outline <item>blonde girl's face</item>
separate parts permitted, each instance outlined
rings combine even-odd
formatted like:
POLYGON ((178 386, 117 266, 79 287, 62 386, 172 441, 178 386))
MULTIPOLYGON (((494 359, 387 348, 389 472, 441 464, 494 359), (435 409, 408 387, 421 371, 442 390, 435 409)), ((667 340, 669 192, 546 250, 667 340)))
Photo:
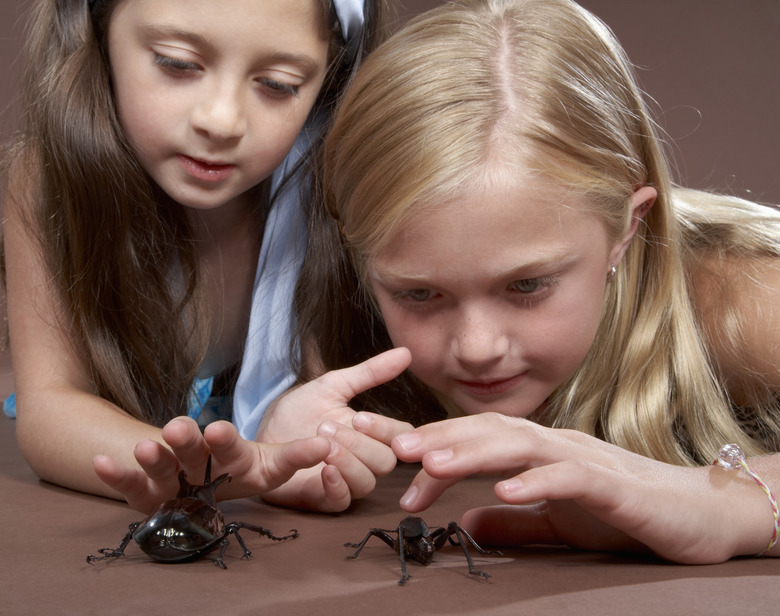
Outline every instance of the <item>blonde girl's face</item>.
POLYGON ((114 91, 119 120, 144 169, 172 199, 192 208, 211 209, 230 202, 269 176, 289 152, 316 99, 326 71, 328 44, 322 33, 320 0, 120 0, 109 17, 108 46, 114 91))
POLYGON ((539 180, 528 180, 497 188, 489 188, 434 207, 417 217, 389 246, 367 262, 369 280, 394 345, 409 347, 412 357, 411 371, 422 381, 456 405, 465 414, 495 411, 514 416, 528 416, 579 366, 593 342, 600 319, 610 263, 619 263, 624 245, 610 243, 602 222, 563 190, 546 189, 539 180))

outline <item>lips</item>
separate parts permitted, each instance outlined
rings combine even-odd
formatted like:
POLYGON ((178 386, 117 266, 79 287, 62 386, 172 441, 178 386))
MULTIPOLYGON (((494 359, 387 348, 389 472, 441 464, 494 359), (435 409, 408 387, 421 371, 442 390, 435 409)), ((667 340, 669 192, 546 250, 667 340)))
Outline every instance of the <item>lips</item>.
POLYGON ((509 378, 490 381, 482 381, 478 382, 474 381, 456 380, 459 385, 473 395, 486 396, 501 394, 511 389, 522 380, 524 374, 519 374, 509 378))
POLYGON ((208 162, 183 155, 179 155, 179 161, 186 172, 191 176, 199 180, 207 182, 219 182, 228 178, 232 173, 236 166, 232 164, 214 163, 208 162))

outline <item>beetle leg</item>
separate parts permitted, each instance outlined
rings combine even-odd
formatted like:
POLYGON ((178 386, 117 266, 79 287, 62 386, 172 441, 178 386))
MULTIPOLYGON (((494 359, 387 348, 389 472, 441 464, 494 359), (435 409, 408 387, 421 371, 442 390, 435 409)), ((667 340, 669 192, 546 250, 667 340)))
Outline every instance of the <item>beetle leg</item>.
POLYGON ((86 562, 90 564, 96 561, 103 560, 110 558, 118 558, 124 555, 124 550, 131 540, 135 531, 141 523, 140 521, 129 524, 129 529, 117 548, 102 548, 98 550, 101 556, 89 555, 86 558, 86 562))
POLYGON ((241 522, 233 522, 225 525, 225 534, 234 534, 240 529, 246 529, 269 538, 275 541, 280 541, 297 538, 300 535, 296 529, 291 529, 288 535, 278 537, 273 534, 272 531, 260 526, 241 522))
POLYGON ((218 556, 214 560, 214 565, 223 569, 227 569, 223 559, 224 554, 229 543, 229 539, 226 533, 220 544, 220 550, 218 556))
POLYGON ((408 580, 412 576, 408 574, 405 557, 405 542, 406 540, 403 535, 403 528, 399 525, 398 532, 398 542, 397 542, 399 558, 401 567, 402 575, 398 582, 398 585, 404 585, 408 580))
POLYGON ((358 549, 353 554, 346 557, 346 559, 353 559, 357 557, 371 536, 375 536, 382 540, 393 549, 396 550, 397 543, 388 533, 397 531, 375 528, 370 530, 359 544, 349 542, 344 544, 345 547, 354 547, 358 549))
POLYGON ((252 556, 252 552, 247 548, 245 543, 243 539, 240 535, 237 528, 233 533, 235 536, 243 551, 242 559, 250 559, 252 556))
POLYGON ((492 577, 485 572, 474 569, 474 565, 463 538, 465 537, 468 542, 482 554, 502 555, 501 551, 491 551, 481 548, 465 530, 458 526, 455 522, 451 522, 448 526, 446 534, 450 541, 454 545, 460 545, 466 558, 470 575, 480 575, 486 579, 492 577), (457 536, 458 540, 457 544, 450 538, 453 533, 457 536))

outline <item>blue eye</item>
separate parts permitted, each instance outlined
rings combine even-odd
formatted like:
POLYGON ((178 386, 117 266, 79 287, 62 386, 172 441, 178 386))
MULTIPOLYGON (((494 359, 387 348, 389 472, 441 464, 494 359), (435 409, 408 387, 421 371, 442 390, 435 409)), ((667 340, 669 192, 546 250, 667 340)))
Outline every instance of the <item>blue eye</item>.
POLYGON ((427 300, 431 298, 432 292, 428 289, 413 289, 399 293, 400 298, 407 299, 413 302, 422 302, 427 300))
POLYGON ((532 293, 538 289, 542 285, 541 280, 537 278, 531 279, 526 279, 515 281, 510 285, 512 289, 518 291, 522 293, 532 293))
POLYGON ((512 282, 509 286, 509 290, 518 292, 522 294, 532 294, 540 292, 550 288, 557 284, 557 279, 551 276, 542 277, 518 280, 512 282))

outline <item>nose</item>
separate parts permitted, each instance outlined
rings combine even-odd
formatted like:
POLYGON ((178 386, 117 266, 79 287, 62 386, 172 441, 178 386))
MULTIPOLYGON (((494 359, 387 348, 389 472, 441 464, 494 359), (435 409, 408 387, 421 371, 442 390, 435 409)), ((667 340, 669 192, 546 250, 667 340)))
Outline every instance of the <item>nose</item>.
POLYGON ((241 89, 222 83, 216 83, 206 89, 203 95, 194 108, 191 119, 194 130, 215 142, 225 142, 240 139, 245 133, 247 129, 247 121, 241 89))
POLYGON ((451 352, 458 361, 472 369, 489 366, 501 360, 510 351, 510 340, 499 319, 493 318, 488 314, 473 312, 458 321, 451 340, 451 352))

